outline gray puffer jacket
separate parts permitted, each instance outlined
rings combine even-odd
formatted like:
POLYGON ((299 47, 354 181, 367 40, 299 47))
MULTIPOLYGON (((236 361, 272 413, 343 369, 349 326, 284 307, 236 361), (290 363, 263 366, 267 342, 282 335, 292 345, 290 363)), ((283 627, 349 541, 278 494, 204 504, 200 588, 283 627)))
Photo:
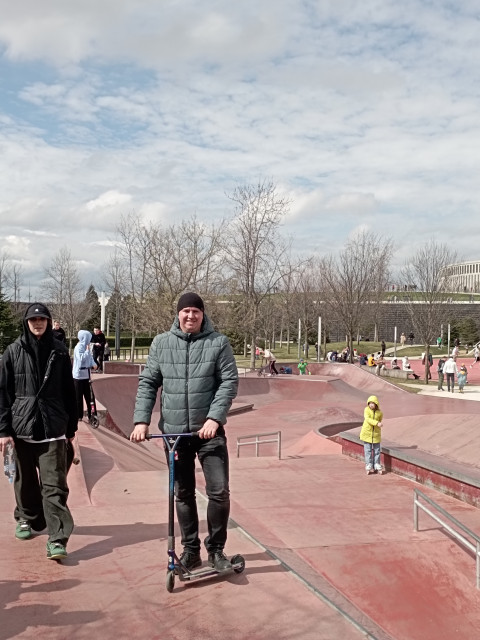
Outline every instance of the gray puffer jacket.
POLYGON ((226 423, 228 411, 237 393, 238 385, 238 373, 232 349, 227 337, 215 331, 207 316, 205 315, 199 334, 185 334, 180 328, 177 316, 170 331, 156 336, 152 342, 145 370, 140 374, 134 414, 134 423, 150 423, 158 389, 162 386, 161 399, 161 418, 159 424, 160 431, 164 433, 179 433, 200 430, 208 417, 222 425, 226 423))

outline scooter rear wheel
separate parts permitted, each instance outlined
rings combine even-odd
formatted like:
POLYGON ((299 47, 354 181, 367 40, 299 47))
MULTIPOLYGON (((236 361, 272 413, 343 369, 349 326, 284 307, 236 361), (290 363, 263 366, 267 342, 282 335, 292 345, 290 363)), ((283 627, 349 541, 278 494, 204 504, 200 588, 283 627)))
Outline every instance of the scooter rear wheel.
POLYGON ((166 588, 169 593, 173 591, 175 583, 175 574, 174 570, 169 570, 168 572, 167 570, 166 581, 166 588))
POLYGON ((245 559, 240 555, 236 555, 232 557, 230 561, 232 565, 239 565, 234 567, 234 572, 237 573, 241 573, 244 571, 245 567, 245 559))
POLYGON ((99 424, 99 421, 97 417, 95 416, 91 416, 89 421, 92 428, 98 428, 99 424))

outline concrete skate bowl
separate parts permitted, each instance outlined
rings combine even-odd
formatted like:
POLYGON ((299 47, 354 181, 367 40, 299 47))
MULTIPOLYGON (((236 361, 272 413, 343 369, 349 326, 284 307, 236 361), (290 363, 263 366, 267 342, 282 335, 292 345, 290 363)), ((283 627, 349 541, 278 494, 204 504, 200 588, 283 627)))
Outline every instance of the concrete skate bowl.
MULTIPOLYGON (((99 378, 94 378, 93 385, 95 395, 99 402, 105 407, 106 411, 105 426, 109 429, 118 433, 128 438, 133 430, 133 416, 135 403, 135 399, 138 386, 138 375, 116 375, 114 376, 106 376, 99 378)), ((160 402, 158 396, 152 416, 152 425, 157 425, 160 417, 160 402)))
POLYGON ((262 406, 287 400, 329 403, 333 405, 348 403, 358 401, 365 403, 367 396, 373 394, 380 394, 384 397, 391 394, 402 395, 407 394, 405 390, 400 389, 386 380, 378 377, 353 365, 343 363, 321 364, 315 363, 310 365, 313 374, 308 376, 282 375, 267 378, 252 376, 240 377, 238 399, 247 402, 253 402, 256 408, 262 406))

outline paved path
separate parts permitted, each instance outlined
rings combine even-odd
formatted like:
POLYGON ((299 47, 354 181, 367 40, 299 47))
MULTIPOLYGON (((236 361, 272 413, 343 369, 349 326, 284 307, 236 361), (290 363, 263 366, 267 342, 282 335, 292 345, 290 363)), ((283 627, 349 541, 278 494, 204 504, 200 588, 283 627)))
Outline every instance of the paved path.
MULTIPOLYGON (((95 431, 82 423, 79 435, 80 466, 70 471, 71 506, 76 522, 67 560, 60 564, 45 559, 45 533, 25 542, 13 539, 13 490, 6 480, 0 483, 1 602, 3 607, 0 638, 86 638, 147 637, 162 639, 314 639, 443 640, 476 638, 480 627, 480 594, 475 588, 475 560, 425 514, 420 515, 420 532, 413 531, 413 489, 418 484, 393 474, 366 477, 362 462, 343 456, 339 445, 317 434, 320 426, 338 422, 356 429, 367 397, 375 389, 384 407, 389 438, 397 442, 404 438, 408 446, 437 448, 440 460, 451 454, 468 465, 480 460, 475 425, 478 413, 475 404, 457 396, 447 398, 414 396, 353 366, 329 363, 308 377, 242 378, 238 402, 254 403, 255 410, 231 416, 228 427, 231 468, 232 509, 227 552, 245 555, 246 572, 219 580, 177 585, 172 595, 165 592, 167 485, 167 469, 157 440, 139 447, 102 428, 95 431), (236 458, 236 436, 282 430, 282 457, 278 460, 275 445, 262 445, 260 457, 254 458, 253 447, 244 447, 236 458), (458 435, 458 449, 451 451, 453 434, 458 435)), ((118 397, 132 392, 135 384, 104 376, 95 384, 98 398, 105 406, 122 402, 123 429, 131 425, 127 399, 118 397)), ((480 533, 480 515, 478 509, 423 486, 419 487, 471 529, 480 533)), ((206 532, 202 475, 198 474, 202 533, 206 532)))

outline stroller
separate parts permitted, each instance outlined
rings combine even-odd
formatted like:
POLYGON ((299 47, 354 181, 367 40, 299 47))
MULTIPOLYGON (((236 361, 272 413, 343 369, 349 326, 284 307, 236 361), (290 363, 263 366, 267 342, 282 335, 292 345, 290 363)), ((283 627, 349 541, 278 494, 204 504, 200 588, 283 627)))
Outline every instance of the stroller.
POLYGON ((268 377, 277 375, 277 373, 271 369, 271 365, 268 361, 267 364, 259 368, 257 372, 257 376, 260 377, 268 377))

